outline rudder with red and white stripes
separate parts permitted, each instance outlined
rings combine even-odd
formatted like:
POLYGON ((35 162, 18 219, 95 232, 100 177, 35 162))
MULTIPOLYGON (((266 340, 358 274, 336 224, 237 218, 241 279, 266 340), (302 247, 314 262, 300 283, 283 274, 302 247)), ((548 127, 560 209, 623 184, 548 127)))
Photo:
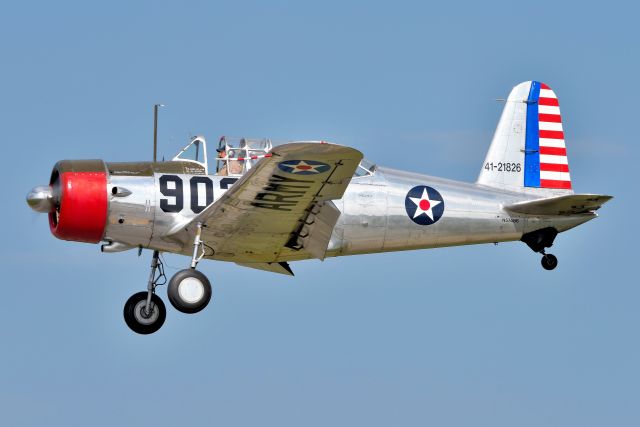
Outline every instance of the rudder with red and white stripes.
POLYGON ((524 170, 524 187, 562 189, 570 190, 572 188, 570 176, 563 128, 558 99, 555 93, 548 85, 532 80, 527 103, 524 170))

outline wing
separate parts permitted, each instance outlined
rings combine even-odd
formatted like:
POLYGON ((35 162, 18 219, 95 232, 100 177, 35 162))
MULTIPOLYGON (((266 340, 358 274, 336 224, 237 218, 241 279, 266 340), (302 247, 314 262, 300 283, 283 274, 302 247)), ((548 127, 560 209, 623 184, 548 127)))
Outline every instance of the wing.
POLYGON ((334 226, 340 214, 331 201, 342 197, 362 157, 362 153, 352 148, 332 144, 300 142, 283 145, 273 148, 271 157, 263 159, 219 199, 194 218, 189 224, 177 226, 172 232, 174 237, 186 243, 194 238, 197 222, 203 223, 202 240, 215 251, 215 258, 242 263, 275 263, 283 250, 306 250, 314 257, 323 258, 334 226))
POLYGON ((576 195, 569 195, 516 203, 505 207, 506 210, 519 213, 535 215, 569 215, 592 212, 598 209, 605 203, 610 200, 613 196, 586 194, 580 194, 576 195))

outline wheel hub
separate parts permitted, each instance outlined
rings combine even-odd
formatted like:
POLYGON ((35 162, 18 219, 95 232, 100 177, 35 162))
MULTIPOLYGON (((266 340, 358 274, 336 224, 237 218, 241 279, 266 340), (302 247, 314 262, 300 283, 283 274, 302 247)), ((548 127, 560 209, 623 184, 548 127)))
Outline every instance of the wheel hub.
POLYGON ((201 301, 205 294, 205 290, 204 286, 201 281, 196 278, 192 277, 188 277, 183 280, 178 287, 178 292, 181 299, 190 304, 193 304, 201 301))
POLYGON ((145 308, 146 306, 146 300, 140 300, 136 305, 134 309, 134 315, 137 322, 144 325, 149 325, 154 323, 158 320, 159 314, 159 310, 157 310, 155 304, 151 303, 150 308, 148 314, 145 308))

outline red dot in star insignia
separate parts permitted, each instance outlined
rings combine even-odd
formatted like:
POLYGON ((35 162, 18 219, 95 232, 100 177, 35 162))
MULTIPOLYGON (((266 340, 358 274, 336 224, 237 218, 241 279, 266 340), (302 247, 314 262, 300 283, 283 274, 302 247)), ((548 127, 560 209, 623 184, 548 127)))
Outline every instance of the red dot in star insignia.
POLYGON ((419 202, 419 206, 421 210, 425 211, 429 210, 430 206, 430 202, 428 200, 424 199, 419 202))
POLYGON ((311 166, 305 165, 300 165, 296 166, 296 169, 303 170, 308 170, 312 168, 311 166))

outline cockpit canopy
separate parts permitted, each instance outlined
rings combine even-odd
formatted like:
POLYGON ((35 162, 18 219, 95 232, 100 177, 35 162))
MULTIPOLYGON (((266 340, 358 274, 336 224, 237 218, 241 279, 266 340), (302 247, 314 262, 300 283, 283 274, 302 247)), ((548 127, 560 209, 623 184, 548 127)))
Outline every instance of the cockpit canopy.
POLYGON ((227 175, 231 176, 238 175, 242 175, 252 168, 261 158, 270 157, 270 152, 273 146, 269 139, 232 138, 224 136, 220 138, 217 150, 218 155, 216 167, 216 173, 220 175, 227 175))
MULTIPOLYGON (((270 139, 263 139, 233 138, 222 136, 220 140, 216 152, 216 174, 221 175, 238 177, 249 171, 261 158, 270 157, 273 145, 270 139)), ((202 136, 196 136, 171 160, 191 162, 204 168, 206 174, 209 174, 208 168, 206 139, 202 136)), ((372 176, 375 172, 377 166, 364 158, 354 173, 353 178, 372 176)))

